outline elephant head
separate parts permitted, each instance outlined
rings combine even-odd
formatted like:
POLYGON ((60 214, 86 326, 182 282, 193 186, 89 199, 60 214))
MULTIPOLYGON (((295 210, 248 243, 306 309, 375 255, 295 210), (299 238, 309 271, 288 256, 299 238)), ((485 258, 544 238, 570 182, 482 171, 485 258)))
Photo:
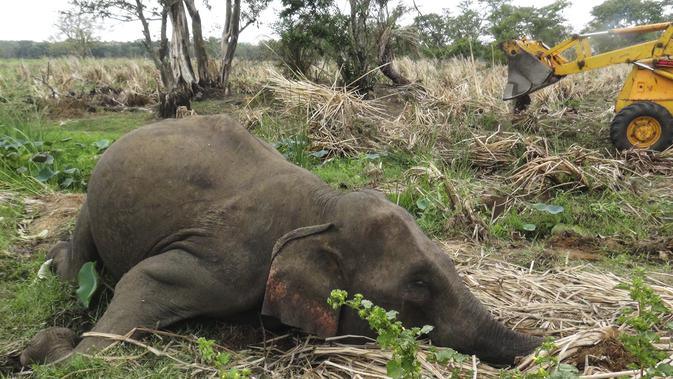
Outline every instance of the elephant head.
POLYGON ((435 330, 429 335, 434 344, 453 348, 463 353, 476 355, 484 361, 499 364, 512 364, 516 357, 528 354, 540 343, 540 339, 512 331, 496 321, 464 285, 449 256, 444 252, 421 231, 410 214, 373 191, 348 193, 337 198, 324 212, 329 222, 297 229, 280 238, 275 246, 262 310, 263 314, 278 318, 283 323, 323 337, 345 334, 372 335, 366 323, 359 319, 355 311, 344 308, 336 312, 325 302, 332 289, 345 289, 351 294, 360 293, 377 305, 399 312, 399 319, 407 326, 433 325, 435 330))

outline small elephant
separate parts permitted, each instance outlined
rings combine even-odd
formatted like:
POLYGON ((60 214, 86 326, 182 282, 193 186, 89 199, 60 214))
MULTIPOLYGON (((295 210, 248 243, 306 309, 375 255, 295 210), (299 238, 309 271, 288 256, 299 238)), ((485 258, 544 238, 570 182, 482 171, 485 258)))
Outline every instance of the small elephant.
MULTIPOLYGON (((399 312, 399 318, 406 326, 434 325, 430 337, 435 345, 450 347, 492 363, 510 364, 539 345, 541 339, 514 332, 496 321, 464 285, 449 256, 422 232, 410 214, 373 190, 345 193, 333 189, 311 173, 286 161, 282 155, 226 116, 195 117, 163 121, 137 129, 120 138, 101 157, 91 177, 86 201, 81 209, 71 241, 58 243, 48 254, 59 277, 73 281, 84 262, 97 261, 117 281, 113 299, 92 331, 124 335, 137 327, 162 328, 179 321, 200 316, 230 319, 242 314, 259 314, 275 318, 284 324, 323 337, 345 334, 372 335, 367 325, 352 309, 333 310, 326 301, 332 289, 343 289, 352 294, 361 293, 377 305, 399 312)), ((112 343, 109 339, 88 336, 77 342, 75 336, 65 328, 50 328, 39 333, 22 354, 21 363, 50 362, 77 353, 92 353, 112 343)))

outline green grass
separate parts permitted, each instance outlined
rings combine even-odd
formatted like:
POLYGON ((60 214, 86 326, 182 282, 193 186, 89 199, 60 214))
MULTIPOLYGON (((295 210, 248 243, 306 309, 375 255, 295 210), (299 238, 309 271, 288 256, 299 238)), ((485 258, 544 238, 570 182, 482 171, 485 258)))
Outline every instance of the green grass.
POLYGON ((590 236, 617 237, 627 241, 634 241, 643 240, 656 235, 667 235, 671 227, 671 221, 661 223, 662 216, 669 215, 673 213, 673 204, 664 201, 652 202, 632 193, 624 192, 602 191, 604 192, 558 192, 550 199, 546 200, 547 203, 563 207, 564 211, 560 214, 554 215, 536 210, 530 204, 513 208, 493 225, 493 233, 500 238, 506 238, 516 231, 523 232, 523 224, 535 224, 537 228, 534 233, 528 235, 537 239, 548 237, 555 225, 562 224, 571 227, 575 227, 590 236))
POLYGON ((100 155, 108 145, 125 133, 151 121, 151 115, 140 113, 114 113, 92 116, 78 120, 63 122, 45 120, 38 115, 23 120, 7 117, 0 125, 0 177, 6 178, 9 183, 13 183, 12 188, 31 192, 40 191, 40 182, 56 190, 64 190, 85 191, 86 183, 100 155))

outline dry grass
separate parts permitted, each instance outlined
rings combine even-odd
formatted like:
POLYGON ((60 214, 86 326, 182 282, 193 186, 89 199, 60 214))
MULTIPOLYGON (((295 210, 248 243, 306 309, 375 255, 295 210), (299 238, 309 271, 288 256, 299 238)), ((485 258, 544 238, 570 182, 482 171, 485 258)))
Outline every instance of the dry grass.
POLYGON ((275 70, 270 70, 267 87, 274 95, 275 99, 282 103, 285 111, 302 113, 306 117, 312 142, 317 148, 344 154, 365 150, 372 147, 372 138, 358 138, 369 133, 369 137, 374 137, 377 133, 375 128, 368 128, 370 123, 382 120, 383 110, 373 102, 364 100, 362 96, 351 90, 341 87, 318 84, 305 79, 292 80, 283 76, 275 70))

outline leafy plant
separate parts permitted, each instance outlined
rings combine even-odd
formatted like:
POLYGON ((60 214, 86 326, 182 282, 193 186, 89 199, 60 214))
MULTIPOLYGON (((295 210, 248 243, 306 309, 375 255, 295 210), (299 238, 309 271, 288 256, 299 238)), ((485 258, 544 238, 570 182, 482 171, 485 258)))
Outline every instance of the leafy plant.
MULTIPOLYGON (((8 135, 0 136, 0 168, 22 176, 27 175, 40 182, 46 184, 50 183, 57 184, 59 188, 68 189, 84 189, 86 184, 80 169, 66 163, 65 153, 69 150, 87 153, 87 147, 80 144, 69 144, 69 137, 54 141, 44 141, 32 137, 22 132, 17 131, 21 138, 8 135)), ((110 140, 101 140, 92 144, 98 153, 103 151, 110 145, 110 140)))
POLYGON ((430 333, 434 328, 428 324, 421 328, 415 327, 409 329, 405 328, 397 318, 397 312, 393 310, 387 311, 382 307, 374 305, 371 301, 364 299, 362 294, 355 294, 352 300, 347 300, 348 294, 345 290, 333 290, 327 301, 334 309, 338 309, 344 305, 358 312, 359 317, 368 322, 371 329, 378 335, 377 342, 381 347, 392 351, 392 357, 387 366, 387 374, 393 378, 421 378, 421 365, 417 358, 417 352, 419 348, 418 337, 430 333))
POLYGON ((461 366, 469 357, 454 350, 449 348, 441 349, 432 348, 430 354, 428 354, 428 361, 432 363, 438 363, 444 365, 452 365, 454 366, 451 372, 451 378, 459 379, 471 375, 471 373, 464 373, 461 366))
POLYGON ((273 145, 286 159, 301 167, 308 168, 313 164, 319 160, 317 159, 324 157, 320 151, 312 153, 309 150, 310 146, 310 142, 307 136, 302 134, 299 134, 294 136, 281 139, 273 145))
POLYGON ((251 374, 250 369, 227 369, 226 367, 231 361, 231 354, 217 351, 215 349, 215 341, 201 337, 197 339, 197 346, 203 362, 214 366, 218 371, 220 378, 225 379, 242 379, 249 378, 251 374))
POLYGON ((89 307, 91 299, 97 290, 98 289, 100 280, 95 267, 95 262, 86 262, 80 269, 78 275, 78 281, 79 287, 76 291, 78 299, 85 308, 89 307))
POLYGON ((579 370, 574 366, 558 362, 558 357, 549 353, 558 348, 552 338, 547 338, 537 349, 534 357, 534 361, 538 367, 537 371, 530 373, 522 373, 516 370, 501 371, 499 377, 502 379, 574 379, 578 378, 579 370))
MULTIPOLYGON (((635 369, 639 369, 643 378, 651 378, 656 376, 669 377, 673 374, 673 367, 669 364, 661 364, 657 366, 659 362, 667 357, 667 353, 656 348, 654 344, 660 341, 660 336, 654 331, 662 322, 663 317, 669 315, 671 311, 666 307, 662 300, 646 282, 644 272, 640 270, 634 274, 630 283, 622 283, 617 287, 629 291, 631 299, 637 302, 637 308, 626 307, 622 310, 622 314, 617 321, 634 328, 635 334, 622 334, 620 338, 625 348, 636 358, 637 363, 629 365, 635 369)), ((667 329, 673 329, 672 325, 667 325, 667 329)))

